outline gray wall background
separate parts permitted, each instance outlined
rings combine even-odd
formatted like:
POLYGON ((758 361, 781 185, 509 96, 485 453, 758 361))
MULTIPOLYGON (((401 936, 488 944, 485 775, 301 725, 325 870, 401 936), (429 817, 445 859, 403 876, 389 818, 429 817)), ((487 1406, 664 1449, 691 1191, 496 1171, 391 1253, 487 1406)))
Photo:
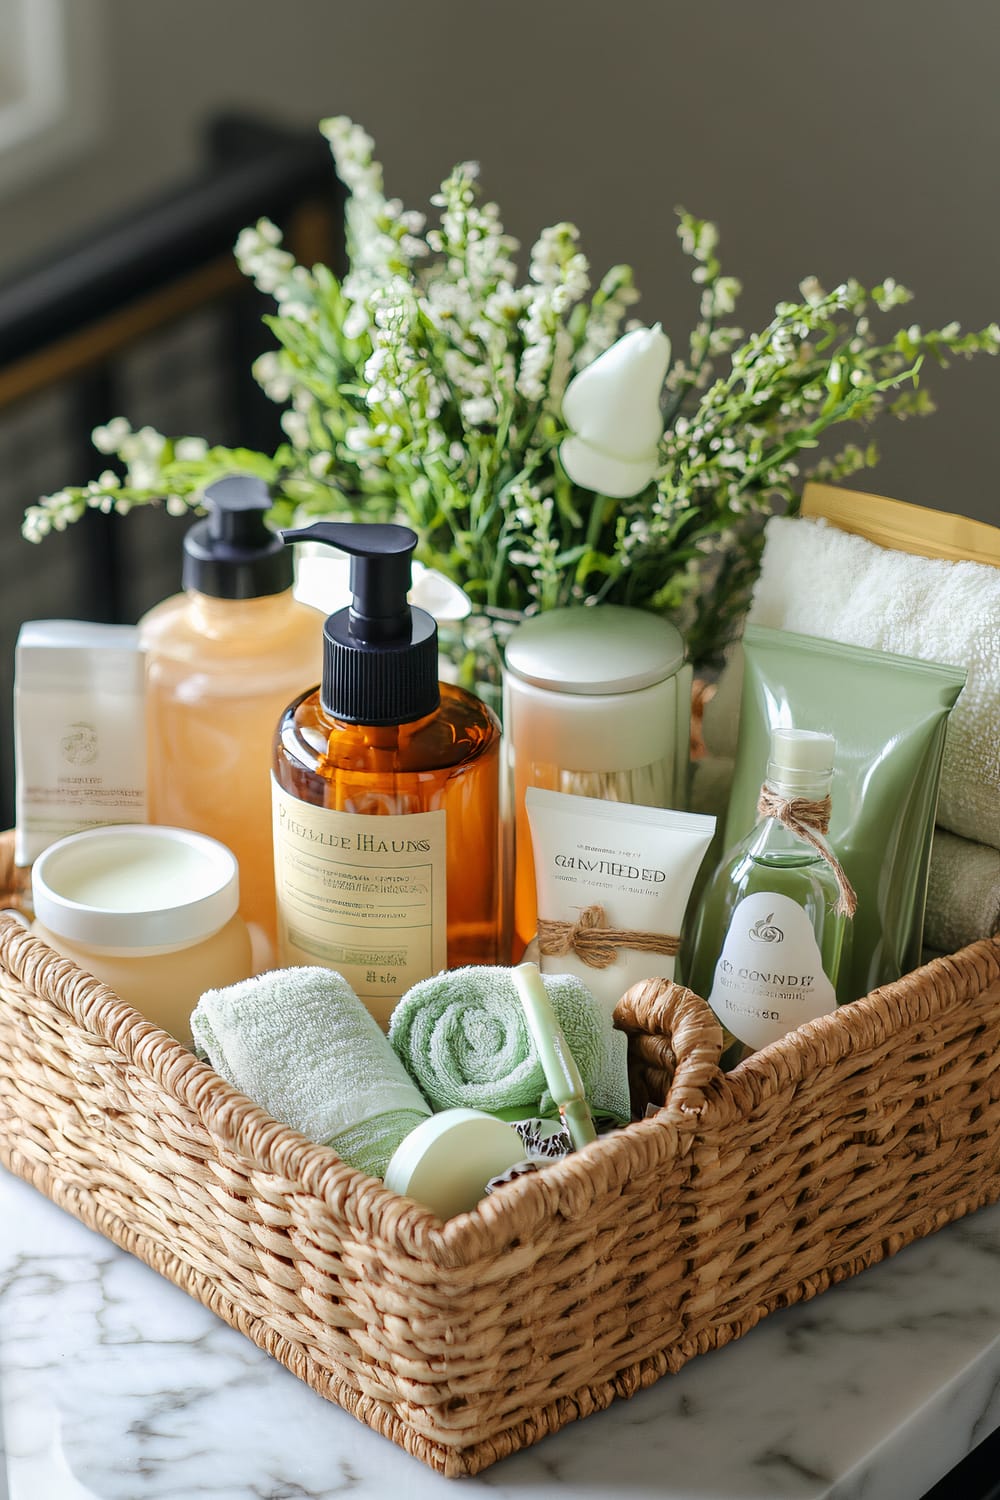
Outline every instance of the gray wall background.
MULTIPOLYGON (((0 202, 0 272, 186 172, 196 162, 198 122, 221 105, 242 105, 304 126, 329 113, 349 113, 375 135, 390 191, 419 208, 456 159, 480 159, 484 186, 526 248, 545 223, 575 221, 596 274, 618 260, 633 264, 643 296, 636 315, 661 322, 680 348, 693 319, 697 295, 673 232, 675 204, 720 223, 724 264, 745 283, 738 321, 755 328, 807 273, 830 286, 852 274, 868 284, 890 274, 916 291, 910 319, 928 326, 956 319, 969 328, 1000 318, 998 193, 1000 9, 993 0, 842 0, 834 7, 789 0, 699 0, 694 4, 609 0, 430 0, 343 4, 336 0, 93 0, 93 44, 101 54, 104 131, 98 148, 0 202)), ((884 462, 858 483, 897 497, 1000 522, 995 457, 1000 361, 981 358, 926 377, 940 410, 928 420, 878 429, 884 462)))

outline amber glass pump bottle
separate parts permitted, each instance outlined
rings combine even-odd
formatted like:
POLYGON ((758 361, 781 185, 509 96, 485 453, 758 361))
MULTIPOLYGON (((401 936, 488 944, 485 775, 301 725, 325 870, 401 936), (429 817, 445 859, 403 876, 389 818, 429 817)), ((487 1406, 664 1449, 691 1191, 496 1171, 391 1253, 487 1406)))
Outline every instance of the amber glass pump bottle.
POLYGON ((415 533, 399 525, 319 522, 306 529, 282 532, 285 541, 322 541, 350 554, 352 603, 325 621, 322 684, 291 702, 277 725, 273 766, 274 843, 280 962, 327 965, 341 971, 381 1024, 386 1025, 396 1002, 413 983, 446 967, 498 962, 499 884, 498 827, 499 721, 485 705, 465 690, 438 681, 436 624, 431 616, 407 603, 415 533))

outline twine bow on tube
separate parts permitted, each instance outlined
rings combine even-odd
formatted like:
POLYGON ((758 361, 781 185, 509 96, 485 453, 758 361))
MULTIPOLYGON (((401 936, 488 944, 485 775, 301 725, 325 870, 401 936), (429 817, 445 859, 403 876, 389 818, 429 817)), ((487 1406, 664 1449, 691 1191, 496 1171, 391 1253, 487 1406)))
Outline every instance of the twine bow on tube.
POLYGON ((627 948, 636 951, 672 956, 678 953, 681 939, 677 936, 627 929, 620 929, 606 926, 604 908, 597 903, 582 910, 577 922, 539 918, 537 935, 540 953, 544 956, 563 956, 572 953, 588 966, 597 969, 607 968, 617 960, 620 949, 627 948))

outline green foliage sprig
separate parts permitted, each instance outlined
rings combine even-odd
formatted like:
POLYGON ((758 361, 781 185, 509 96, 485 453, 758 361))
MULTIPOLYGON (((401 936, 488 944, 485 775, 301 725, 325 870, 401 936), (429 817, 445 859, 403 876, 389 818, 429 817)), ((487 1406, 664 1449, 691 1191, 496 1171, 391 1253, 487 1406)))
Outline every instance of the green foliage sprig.
POLYGON ((201 438, 172 438, 117 418, 94 432, 95 445, 120 465, 82 487, 64 489, 27 509, 22 532, 33 542, 72 523, 89 507, 120 512, 160 500, 175 514, 200 509, 206 487, 232 471, 259 474, 272 488, 276 525, 303 524, 319 517, 401 519, 418 534, 417 558, 464 588, 478 617, 502 620, 528 611, 608 600, 666 613, 681 625, 696 663, 716 659, 739 627, 759 565, 764 522, 774 511, 795 512, 805 477, 839 481, 878 461, 874 443, 856 440, 823 457, 815 451, 828 430, 847 422, 865 430, 883 413, 902 419, 934 410, 920 379, 922 364, 1000 351, 1000 329, 885 327, 912 294, 889 279, 869 290, 850 280, 828 293, 811 280, 756 334, 732 325, 740 284, 721 269, 715 225, 679 210, 679 236, 701 294, 685 356, 670 364, 662 393, 664 426, 654 478, 637 493, 619 500, 572 483, 560 459, 566 384, 619 339, 637 295, 628 266, 614 266, 594 289, 574 225, 545 228, 531 251, 527 282, 518 283, 514 241, 505 234, 496 205, 481 200, 474 163, 457 165, 431 203, 439 212, 435 227, 385 194, 372 140, 342 117, 322 124, 349 195, 346 220, 350 270, 341 282, 324 266, 298 266, 269 220, 241 233, 235 251, 242 270, 276 301, 276 314, 266 319, 278 347, 258 360, 253 373, 280 406, 286 441, 272 454, 211 446, 201 438))

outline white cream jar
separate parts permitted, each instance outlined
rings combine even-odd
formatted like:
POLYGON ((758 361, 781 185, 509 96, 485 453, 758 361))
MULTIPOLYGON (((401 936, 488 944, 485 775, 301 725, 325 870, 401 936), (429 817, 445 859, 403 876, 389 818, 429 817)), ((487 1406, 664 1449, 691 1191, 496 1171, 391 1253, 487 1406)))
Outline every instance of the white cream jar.
POLYGON ((104 982, 150 1020, 183 1041, 189 1040, 189 1015, 205 989, 226 986, 252 974, 251 939, 238 913, 239 891, 237 860, 224 845, 206 836, 176 828, 147 825, 117 825, 84 830, 56 842, 41 854, 32 868, 33 931, 52 948, 104 982))

